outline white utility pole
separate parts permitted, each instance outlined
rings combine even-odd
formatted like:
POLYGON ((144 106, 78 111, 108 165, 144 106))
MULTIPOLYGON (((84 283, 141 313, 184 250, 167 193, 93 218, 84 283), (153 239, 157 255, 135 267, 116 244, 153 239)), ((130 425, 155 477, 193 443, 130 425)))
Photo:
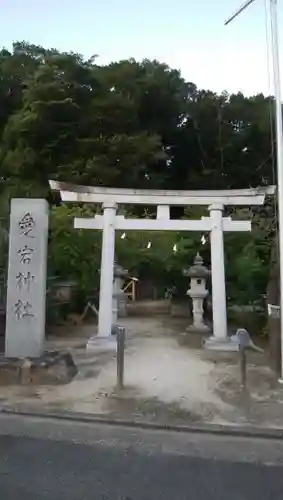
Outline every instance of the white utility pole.
MULTIPOLYGON (((273 70, 274 90, 276 110, 276 139, 277 161, 277 193, 278 203, 279 225, 279 238, 280 282, 280 307, 281 329, 281 380, 283 383, 283 141, 282 118, 281 85, 280 79, 279 48, 278 29, 277 0, 269 0, 270 4, 271 36, 271 47, 273 63, 273 70)), ((250 5, 257 0, 248 0, 224 23, 227 25, 231 22, 250 5)))

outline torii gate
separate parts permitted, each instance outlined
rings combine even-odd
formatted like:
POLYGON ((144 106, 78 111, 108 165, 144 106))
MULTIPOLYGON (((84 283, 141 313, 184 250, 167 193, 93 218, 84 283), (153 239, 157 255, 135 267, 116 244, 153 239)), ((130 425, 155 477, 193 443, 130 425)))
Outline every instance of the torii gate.
POLYGON ((171 231, 189 231, 210 232, 211 252, 213 328, 213 335, 209 341, 209 347, 227 343, 227 319, 224 250, 224 243, 223 232, 251 231, 251 221, 234 221, 229 217, 223 217, 224 205, 242 206, 263 205, 266 194, 274 194, 275 186, 263 187, 238 190, 186 191, 136 190, 82 186, 53 181, 49 181, 52 190, 60 191, 62 201, 77 203, 103 203, 103 215, 97 215, 93 218, 75 218, 74 225, 75 229, 99 229, 103 231, 101 260, 98 337, 107 337, 111 336, 112 318, 112 307, 113 273, 115 250, 115 230, 171 231), (117 214, 118 204, 132 204, 153 205, 157 206, 157 219, 129 219, 117 214), (203 217, 199 220, 170 220, 170 208, 173 205, 185 206, 194 205, 208 206, 209 217, 203 217))

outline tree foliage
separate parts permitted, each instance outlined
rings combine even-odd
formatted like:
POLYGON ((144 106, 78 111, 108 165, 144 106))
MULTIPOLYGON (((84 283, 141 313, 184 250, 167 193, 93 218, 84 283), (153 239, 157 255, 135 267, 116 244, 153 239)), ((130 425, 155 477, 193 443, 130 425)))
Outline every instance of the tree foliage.
MULTIPOLYGON (((180 72, 154 60, 137 61, 131 59, 100 66, 95 56, 86 61, 80 54, 62 52, 18 41, 11 52, 5 49, 0 52, 0 191, 2 227, 6 229, 9 200, 13 196, 43 196, 54 202, 48 187, 48 178, 84 184, 135 188, 184 189, 214 189, 254 187, 274 183, 272 121, 272 98, 259 95, 249 98, 240 93, 233 95, 226 93, 219 95, 208 90, 198 89, 194 83, 185 81, 180 72)), ((195 253, 200 249, 209 264, 209 244, 200 247, 200 234, 160 234, 131 233, 122 241, 117 234, 117 252, 119 260, 127 268, 145 270, 157 279, 166 276, 165 282, 174 281, 181 276, 183 268, 191 264, 195 253), (171 250, 176 243, 178 248, 176 254, 171 250), (149 239, 153 242, 150 249, 146 248, 149 239)), ((50 272, 64 277, 72 276, 79 280, 86 289, 96 285, 98 278, 100 242, 101 234, 71 229, 74 215, 93 214, 96 207, 54 206, 51 217, 50 272)), ((271 240, 269 227, 263 227, 266 215, 254 210, 248 214, 256 221, 252 235, 228 235, 226 241, 228 294, 242 301, 255 300, 259 293, 263 293, 267 283, 271 240)), ((131 213, 143 216, 147 207, 128 207, 131 213)), ((202 215, 195 209, 187 209, 185 216, 194 217, 202 215)), ((184 216, 182 210, 172 210, 172 217, 184 216)), ((269 223, 274 221, 273 205, 267 219, 269 223)))

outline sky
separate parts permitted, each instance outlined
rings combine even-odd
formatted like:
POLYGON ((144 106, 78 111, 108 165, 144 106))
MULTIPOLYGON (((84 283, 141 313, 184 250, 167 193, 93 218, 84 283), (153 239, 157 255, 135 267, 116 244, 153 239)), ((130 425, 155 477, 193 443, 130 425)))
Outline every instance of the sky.
MULTIPOLYGON (((98 54, 98 63, 103 64, 131 57, 140 60, 144 58, 157 59, 173 68, 179 69, 186 80, 195 83, 198 87, 219 92, 226 90, 230 93, 240 91, 247 95, 251 95, 261 92, 265 94, 273 93, 272 74, 266 34, 265 0, 257 0, 229 26, 225 27, 224 22, 243 2, 243 0, 50 0, 43 2, 36 0, 0 0, 0 45, 10 49, 13 41, 25 41, 48 48, 53 47, 63 51, 75 51, 87 57, 98 54)), ((283 30, 283 0, 279 1, 279 36, 283 30)), ((283 46, 281 70, 283 83, 283 46)))

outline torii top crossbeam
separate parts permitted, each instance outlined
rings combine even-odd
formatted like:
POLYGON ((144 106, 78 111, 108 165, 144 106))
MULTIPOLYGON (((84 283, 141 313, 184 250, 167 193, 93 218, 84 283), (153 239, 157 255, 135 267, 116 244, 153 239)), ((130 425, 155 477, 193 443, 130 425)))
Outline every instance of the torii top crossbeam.
POLYGON ((62 201, 78 203, 99 203, 114 202, 118 204, 166 205, 179 205, 183 206, 190 205, 211 205, 215 203, 219 203, 223 205, 248 206, 249 205, 263 205, 266 195, 273 195, 277 187, 273 186, 233 190, 156 190, 134 189, 127 189, 96 187, 78 185, 50 180, 49 183, 52 190, 60 192, 62 201))

